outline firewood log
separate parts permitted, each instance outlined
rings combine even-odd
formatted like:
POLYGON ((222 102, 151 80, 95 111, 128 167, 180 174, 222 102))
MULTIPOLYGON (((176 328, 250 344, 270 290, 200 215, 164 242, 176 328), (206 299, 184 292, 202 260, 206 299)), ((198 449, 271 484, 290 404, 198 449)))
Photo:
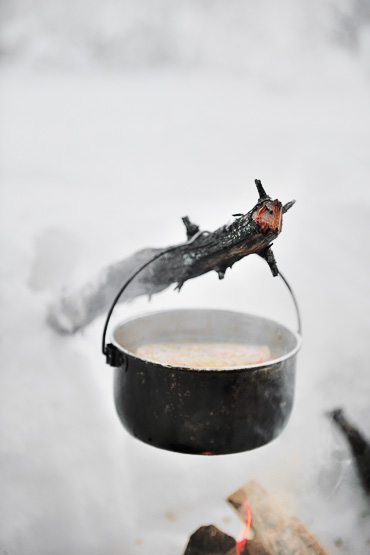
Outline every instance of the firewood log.
POLYGON ((261 543, 254 540, 246 540, 237 546, 236 540, 213 525, 202 526, 191 535, 187 546, 184 555, 272 555, 264 547, 261 543))
POLYGON ((262 543, 265 548, 270 551, 272 555, 327 555, 327 553, 317 540, 298 519, 292 516, 283 508, 279 504, 271 494, 259 484, 255 481, 251 481, 230 495, 227 500, 237 512, 242 521, 245 522, 246 517, 245 502, 248 503, 251 509, 251 528, 254 532, 254 539, 262 543))
POLYGON ((183 218, 187 239, 184 243, 163 249, 151 248, 144 249, 121 261, 110 265, 87 283, 81 286, 65 288, 49 307, 47 320, 52 327, 60 332, 73 333, 87 325, 101 314, 107 312, 122 284, 139 268, 153 257, 157 258, 145 267, 120 297, 119 301, 126 301, 141 295, 153 295, 176 283, 179 291, 186 281, 211 271, 216 271, 220 279, 224 278, 226 270, 249 254, 257 254, 266 260, 274 276, 278 275, 278 268, 271 247, 272 243, 282 231, 282 215, 290 209, 294 201, 289 202, 283 206, 279 199, 272 200, 266 193, 260 181, 255 180, 259 196, 257 204, 246 214, 234 214, 234 221, 211 232, 200 231, 198 226, 190 221, 188 217, 183 218))
POLYGON ((224 555, 236 545, 236 540, 222 531, 212 525, 207 526, 202 526, 191 535, 187 546, 183 555, 224 555))

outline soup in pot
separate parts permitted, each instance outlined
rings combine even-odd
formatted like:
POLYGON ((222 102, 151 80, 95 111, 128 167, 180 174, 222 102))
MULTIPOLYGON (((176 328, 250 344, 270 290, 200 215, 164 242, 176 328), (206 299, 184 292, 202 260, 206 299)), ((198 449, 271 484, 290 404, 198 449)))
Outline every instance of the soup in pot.
POLYGON ((239 343, 175 342, 165 342, 141 345, 136 351, 136 355, 151 361, 183 367, 215 368, 221 368, 252 365, 262 363, 271 360, 271 353, 268 345, 260 345, 256 346, 239 343))

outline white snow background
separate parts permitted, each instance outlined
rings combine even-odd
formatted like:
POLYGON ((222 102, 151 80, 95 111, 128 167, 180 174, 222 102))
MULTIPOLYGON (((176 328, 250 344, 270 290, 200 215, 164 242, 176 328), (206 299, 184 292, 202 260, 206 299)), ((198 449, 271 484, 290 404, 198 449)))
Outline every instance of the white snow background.
MULTIPOLYGON (((324 413, 338 406, 370 438, 369 316, 370 312, 370 156, 370 36, 368 4, 362 0, 270 1, 92 1, 1 1, 0 79, 1 263, 0 395, 1 437, 0 553, 7 555, 175 555, 183 552, 190 534, 203 524, 214 524, 236 537, 242 526, 224 498, 249 479, 257 479, 306 524, 332 554, 362 555, 370 552, 370 514, 345 441, 324 413), (187 215, 204 229, 213 229, 227 222, 233 213, 248 211, 257 201, 254 179, 260 178, 269 194, 285 203, 294 198, 298 201, 284 218, 284 230, 273 246, 277 260, 296 292, 302 312, 304 345, 298 357, 296 400, 291 420, 279 439, 253 452, 211 458, 182 455, 151 448, 130 437, 120 424, 113 405, 112 372, 100 352, 103 316, 75 335, 60 336, 44 322, 48 305, 63 286, 88 280, 104 266, 147 246, 166 246, 186 239, 181 217, 187 215)), ((214 273, 186 283, 180 294, 169 289, 151 300, 141 299, 117 308, 113 321, 162 307, 203 306, 243 310, 274 318, 294 328, 296 321, 291 299, 280 280, 272 278, 266 263, 252 256, 238 263, 221 282, 214 273)))

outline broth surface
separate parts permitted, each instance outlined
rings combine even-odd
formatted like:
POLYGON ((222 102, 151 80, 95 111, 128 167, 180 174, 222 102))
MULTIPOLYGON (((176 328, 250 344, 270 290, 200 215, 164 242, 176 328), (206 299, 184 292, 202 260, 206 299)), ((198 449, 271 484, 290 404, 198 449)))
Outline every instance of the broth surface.
POLYGON ((152 361, 176 365, 182 367, 220 367, 246 366, 265 362, 271 359, 271 353, 268 345, 262 345, 256 346, 239 343, 173 342, 164 342, 141 345, 136 351, 136 354, 141 357, 152 361))

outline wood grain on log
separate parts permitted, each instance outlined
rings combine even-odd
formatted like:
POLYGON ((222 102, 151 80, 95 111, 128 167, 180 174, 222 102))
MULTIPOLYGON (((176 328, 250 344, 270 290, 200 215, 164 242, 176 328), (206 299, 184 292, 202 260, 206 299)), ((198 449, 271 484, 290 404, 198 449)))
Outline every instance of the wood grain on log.
POLYGON ((246 500, 251 509, 252 521, 251 528, 254 532, 254 539, 262 543, 264 547, 270 551, 272 555, 327 555, 327 553, 317 540, 298 519, 289 514, 275 499, 268 491, 255 481, 250 481, 241 488, 230 495, 227 500, 238 513, 240 518, 244 523, 246 516, 244 507, 246 500))
POLYGON ((267 195, 260 181, 255 180, 259 196, 257 204, 246 214, 237 214, 232 223, 221 227, 212 232, 200 231, 198 226, 190 221, 188 217, 183 218, 188 241, 169 249, 148 248, 138 252, 122 261, 108 266, 89 282, 82 286, 65 289, 49 308, 48 321, 58 331, 72 333, 85 326, 101 314, 107 311, 121 286, 134 271, 153 256, 160 255, 137 276, 121 297, 119 301, 125 301, 144 294, 151 295, 159 292, 176 283, 179 291, 186 281, 211 271, 216 271, 220 279, 224 279, 225 271, 247 255, 257 254, 266 260, 274 276, 278 275, 278 270, 271 246, 281 231, 283 214, 295 203, 292 201, 284 205, 277 199, 273 200, 267 195))

